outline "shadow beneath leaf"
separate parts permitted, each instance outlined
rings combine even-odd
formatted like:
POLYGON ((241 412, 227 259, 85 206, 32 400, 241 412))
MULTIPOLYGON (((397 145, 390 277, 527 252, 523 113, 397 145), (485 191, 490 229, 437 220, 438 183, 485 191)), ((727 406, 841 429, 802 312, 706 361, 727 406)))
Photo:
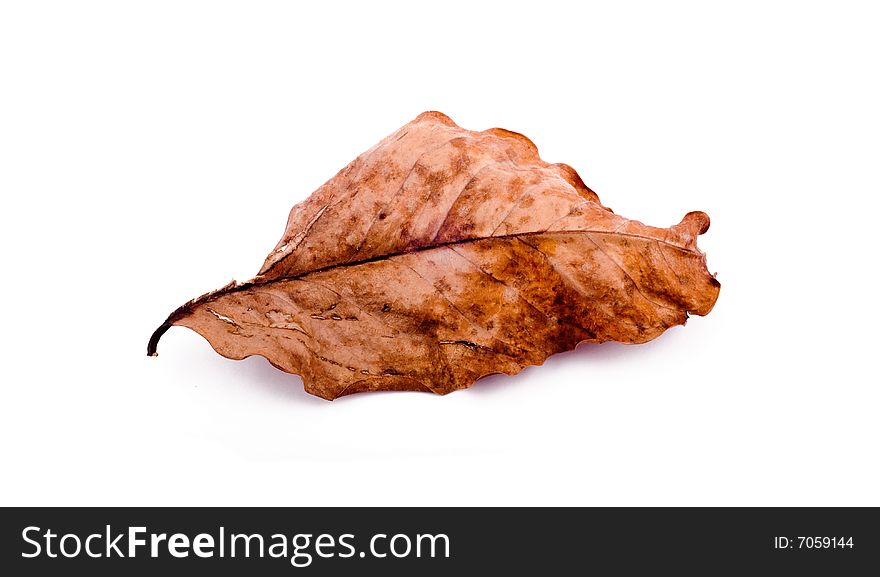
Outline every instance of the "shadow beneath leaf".
POLYGON ((258 388, 264 393, 279 400, 301 402, 328 407, 328 401, 305 392, 302 379, 300 376, 287 373, 275 367, 264 357, 255 355, 240 361, 231 361, 234 365, 234 378, 250 387, 258 388))
POLYGON ((615 342, 607 342, 598 344, 586 342, 581 344, 573 350, 554 354, 547 359, 543 365, 527 367, 516 375, 494 374, 479 379, 468 391, 475 395, 492 395, 499 391, 531 380, 526 376, 535 371, 541 371, 543 380, 552 382, 561 369, 576 365, 583 368, 585 373, 589 372, 591 367, 603 364, 626 363, 634 363, 642 361, 648 356, 655 354, 666 345, 663 341, 675 340, 671 333, 660 338, 641 344, 626 344, 615 342))
POLYGON ((233 389, 255 391, 278 401, 327 405, 326 401, 304 392, 302 377, 281 371, 270 364, 264 357, 256 355, 240 360, 228 359, 216 353, 210 346, 206 347, 198 346, 190 350, 188 356, 176 360, 182 373, 187 374, 195 386, 222 388, 231 393, 233 389))
MULTIPOLYGON (((583 343, 573 350, 555 354, 548 358, 543 365, 527 367, 516 375, 494 374, 483 377, 469 388, 450 394, 463 395, 490 396, 515 386, 534 386, 533 372, 538 371, 540 380, 552 383, 562 370, 577 365, 587 376, 592 368, 601 365, 643 362, 652 355, 661 354, 665 346, 680 346, 675 343, 678 337, 677 331, 669 331, 660 338, 638 345, 609 342, 599 344, 583 343)), ((269 396, 284 402, 306 403, 313 406, 330 407, 333 403, 306 393, 300 376, 290 374, 276 368, 264 357, 255 355, 239 361, 227 359, 217 354, 209 346, 193 354, 205 355, 201 362, 212 365, 213 369, 224 374, 227 385, 231 382, 236 386, 258 389, 269 396)), ((338 404, 352 402, 367 396, 412 394, 434 396, 429 393, 414 392, 378 391, 343 396, 332 402, 338 404)), ((191 368, 193 363, 187 362, 183 370, 191 368)))

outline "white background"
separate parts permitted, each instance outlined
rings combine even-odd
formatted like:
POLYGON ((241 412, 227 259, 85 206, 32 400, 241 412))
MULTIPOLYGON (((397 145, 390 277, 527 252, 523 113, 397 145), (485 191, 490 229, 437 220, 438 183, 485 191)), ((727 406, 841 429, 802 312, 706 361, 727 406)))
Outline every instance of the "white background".
POLYGON ((879 13, 872 2, 503 3, 155 2, 7 2, 0 9, 0 193, 2 197, 2 397, 0 485, 3 505, 341 505, 477 504, 634 505, 880 505, 876 209, 880 185, 879 13), (569 163, 615 212, 659 227, 674 224, 689 210, 705 210, 713 224, 699 242, 723 286, 716 308, 644 346, 586 345, 513 377, 494 376, 446 398, 407 392, 356 395, 330 403, 304 394, 300 378, 276 371, 261 358, 226 361, 195 333, 176 327, 164 336, 157 359, 144 355, 149 334, 178 304, 230 281, 251 278, 282 233, 289 209, 361 152, 426 109, 442 110, 467 129, 504 127, 529 135, 547 161, 569 163))

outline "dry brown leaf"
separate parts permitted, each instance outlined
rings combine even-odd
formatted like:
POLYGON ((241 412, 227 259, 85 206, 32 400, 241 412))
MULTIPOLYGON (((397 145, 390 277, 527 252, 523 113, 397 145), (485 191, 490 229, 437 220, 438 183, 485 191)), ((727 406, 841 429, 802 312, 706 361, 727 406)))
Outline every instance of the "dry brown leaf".
POLYGON ((464 130, 440 112, 426 112, 360 156, 291 211, 284 235, 253 281, 231 284, 190 301, 172 313, 150 338, 148 354, 155 355, 158 339, 171 325, 187 326, 205 337, 219 354, 234 360, 261 354, 279 369, 302 376, 306 391, 327 399, 357 392, 379 390, 421 390, 443 394, 467 387, 486 374, 513 374, 584 342, 642 343, 687 320, 688 314, 707 315, 717 299, 720 285, 708 271, 695 239, 710 226, 706 213, 690 212, 672 228, 656 228, 612 214, 569 165, 542 162, 533 143, 523 135, 497 128, 479 132, 464 130))

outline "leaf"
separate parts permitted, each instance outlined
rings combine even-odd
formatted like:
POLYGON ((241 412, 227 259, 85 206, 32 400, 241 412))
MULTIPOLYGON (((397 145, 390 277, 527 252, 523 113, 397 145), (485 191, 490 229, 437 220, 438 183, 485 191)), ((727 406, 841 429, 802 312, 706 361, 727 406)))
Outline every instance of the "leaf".
POLYGON ((523 135, 497 128, 479 132, 464 130, 440 112, 426 112, 361 155, 291 211, 284 235, 252 281, 231 284, 190 301, 172 313, 150 338, 148 354, 155 355, 158 339, 172 325, 186 326, 204 336, 218 353, 233 360, 260 354, 281 370, 301 375, 307 392, 329 399, 357 392, 379 390, 420 390, 443 394, 466 387, 490 373, 513 374, 584 342, 642 343, 687 320, 689 313, 707 315, 717 299, 720 285, 708 271, 695 239, 710 226, 706 213, 689 212, 679 224, 663 230, 612 214, 569 165, 542 162, 533 143, 523 135))

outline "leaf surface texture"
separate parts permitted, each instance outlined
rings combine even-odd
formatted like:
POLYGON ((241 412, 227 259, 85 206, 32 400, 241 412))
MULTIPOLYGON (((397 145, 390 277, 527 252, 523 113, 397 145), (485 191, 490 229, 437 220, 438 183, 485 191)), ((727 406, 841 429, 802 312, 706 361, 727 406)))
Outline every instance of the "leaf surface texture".
POLYGON ((171 325, 185 326, 199 333, 222 355, 235 360, 261 354, 279 369, 302 376, 307 392, 329 399, 357 392, 380 390, 420 390, 443 394, 468 386, 489 373, 513 374, 586 341, 640 343, 653 339, 668 328, 685 323, 688 314, 707 315, 717 299, 720 283, 707 271, 705 255, 696 247, 697 236, 707 230, 710 221, 703 212, 691 212, 671 228, 655 228, 617 215, 605 207, 569 165, 544 163, 527 137, 500 128, 477 132, 463 129, 441 113, 427 111, 365 152, 291 211, 284 234, 253 280, 229 285, 188 302, 172 313, 151 338, 147 352, 154 355, 159 338, 171 325))

